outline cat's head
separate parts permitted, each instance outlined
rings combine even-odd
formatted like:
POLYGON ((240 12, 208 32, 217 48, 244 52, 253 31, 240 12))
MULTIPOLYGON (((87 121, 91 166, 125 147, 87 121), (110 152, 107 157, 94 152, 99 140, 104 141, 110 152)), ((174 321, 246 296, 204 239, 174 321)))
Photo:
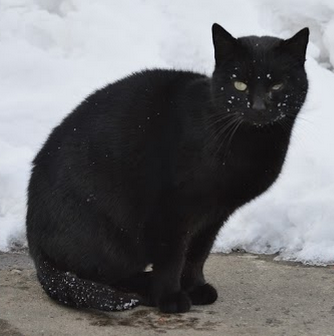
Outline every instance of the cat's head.
POLYGON ((212 79, 212 89, 213 101, 217 109, 225 114, 229 114, 250 125, 261 127, 278 122, 284 119, 288 121, 294 120, 305 100, 308 88, 308 82, 304 66, 309 34, 309 28, 304 28, 291 38, 286 40, 267 36, 262 37, 252 36, 235 38, 220 26, 215 23, 212 28, 216 64, 212 79))

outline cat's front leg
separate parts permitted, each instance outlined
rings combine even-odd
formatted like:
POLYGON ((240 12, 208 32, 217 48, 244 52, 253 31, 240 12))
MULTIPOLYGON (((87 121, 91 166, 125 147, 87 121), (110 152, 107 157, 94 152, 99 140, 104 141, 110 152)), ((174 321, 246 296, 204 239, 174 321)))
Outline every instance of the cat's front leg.
POLYGON ((151 302, 153 301, 160 311, 167 313, 181 313, 189 311, 191 307, 191 301, 186 291, 182 290, 180 284, 180 278, 181 272, 176 269, 174 265, 164 265, 164 267, 159 269, 159 265, 156 265, 154 271, 153 282, 151 290, 151 302))
POLYGON ((151 282, 150 301, 159 308, 160 311, 167 313, 181 313, 189 311, 191 307, 191 301, 186 291, 182 290, 181 285, 181 275, 185 260, 185 248, 184 243, 180 237, 174 237, 173 241, 163 240, 160 242, 160 246, 156 250, 156 255, 153 262, 154 266, 152 284, 151 282))
POLYGON ((206 282, 203 272, 204 264, 209 254, 216 236, 222 224, 216 224, 204 228, 197 233, 190 242, 181 279, 182 288, 187 292, 193 304, 198 305, 202 305, 211 304, 216 301, 218 295, 216 290, 213 286, 206 282))
POLYGON ((214 303, 217 299, 218 295, 216 289, 210 284, 206 282, 204 278, 203 271, 204 262, 198 262, 194 263, 188 262, 187 263, 184 270, 182 276, 182 287, 188 294, 191 300, 192 304, 197 305, 206 305, 214 303))
POLYGON ((181 288, 181 276, 185 261, 185 255, 189 239, 187 235, 187 231, 182 229, 183 224, 183 220, 173 208, 172 206, 164 207, 155 218, 155 224, 149 226, 149 232, 147 237, 149 242, 151 259, 153 263, 153 270, 149 301, 153 305, 158 307, 160 311, 167 313, 180 313, 189 311, 191 307, 191 301, 186 291, 181 288))

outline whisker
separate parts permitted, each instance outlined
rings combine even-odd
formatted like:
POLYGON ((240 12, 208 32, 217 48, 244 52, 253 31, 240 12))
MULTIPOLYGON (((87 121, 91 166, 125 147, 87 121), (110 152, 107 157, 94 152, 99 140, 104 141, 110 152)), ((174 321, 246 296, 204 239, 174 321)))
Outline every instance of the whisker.
POLYGON ((230 133, 229 139, 227 143, 225 154, 225 159, 228 154, 229 150, 229 149, 232 143, 232 140, 238 129, 242 123, 242 119, 240 117, 237 121, 237 122, 235 126, 230 133))
POLYGON ((221 117, 217 118, 209 123, 207 123, 206 128, 206 129, 210 129, 211 128, 218 123, 224 121, 234 118, 234 115, 226 115, 222 116, 219 116, 221 117))
POLYGON ((297 115, 297 118, 296 115, 294 113, 290 112, 286 111, 288 112, 284 112, 285 115, 291 119, 294 119, 304 121, 311 124, 315 124, 312 121, 306 118, 304 117, 306 116, 301 115, 297 115))
POLYGON ((303 142, 297 134, 291 130, 291 127, 286 120, 283 119, 279 121, 279 123, 282 127, 282 128, 285 132, 287 136, 296 141, 296 143, 302 147, 304 151, 306 149, 304 144, 303 142))
MULTIPOLYGON (((229 131, 229 129, 233 126, 236 121, 235 115, 234 118, 226 123, 225 123, 219 128, 217 128, 216 132, 213 132, 211 136, 208 137, 207 142, 205 146, 205 148, 208 148, 217 145, 219 138, 220 138, 229 131)), ((213 161, 217 153, 217 150, 215 150, 212 156, 212 159, 213 161)))
POLYGON ((226 131, 225 136, 223 139, 215 152, 214 156, 215 156, 220 152, 222 148, 225 144, 226 140, 228 140, 227 143, 227 145, 224 151, 224 159, 225 161, 227 154, 228 156, 228 152, 230 144, 229 138, 233 136, 235 127, 240 122, 240 118, 235 118, 229 125, 228 129, 224 130, 226 131))

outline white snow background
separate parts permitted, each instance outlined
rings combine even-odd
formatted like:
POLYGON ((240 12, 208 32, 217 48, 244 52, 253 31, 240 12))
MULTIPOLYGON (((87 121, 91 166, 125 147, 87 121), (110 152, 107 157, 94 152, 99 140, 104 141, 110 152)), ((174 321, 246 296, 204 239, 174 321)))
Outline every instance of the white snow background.
POLYGON ((0 251, 7 251, 16 246, 26 246, 24 223, 26 207, 26 191, 30 170, 30 163, 52 129, 86 96, 94 90, 137 70, 154 67, 189 69, 210 74, 213 69, 213 49, 211 39, 211 26, 214 21, 219 23, 237 37, 245 35, 272 35, 288 38, 307 25, 311 30, 311 42, 309 46, 307 66, 310 84, 309 96, 295 128, 291 145, 283 172, 276 184, 265 194, 241 209, 228 221, 216 241, 214 251, 228 252, 236 248, 257 253, 279 253, 279 258, 313 264, 334 264, 334 139, 334 2, 330 0, 182 0, 0 0, 0 251))

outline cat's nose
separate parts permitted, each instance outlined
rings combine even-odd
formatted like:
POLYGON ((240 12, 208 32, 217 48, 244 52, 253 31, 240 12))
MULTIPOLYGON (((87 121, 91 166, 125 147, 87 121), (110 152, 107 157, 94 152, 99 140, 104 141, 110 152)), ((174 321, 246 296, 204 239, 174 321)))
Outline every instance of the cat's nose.
POLYGON ((255 96, 252 103, 252 109, 258 111, 262 111, 266 110, 266 105, 264 99, 260 98, 262 97, 256 96, 255 96))

